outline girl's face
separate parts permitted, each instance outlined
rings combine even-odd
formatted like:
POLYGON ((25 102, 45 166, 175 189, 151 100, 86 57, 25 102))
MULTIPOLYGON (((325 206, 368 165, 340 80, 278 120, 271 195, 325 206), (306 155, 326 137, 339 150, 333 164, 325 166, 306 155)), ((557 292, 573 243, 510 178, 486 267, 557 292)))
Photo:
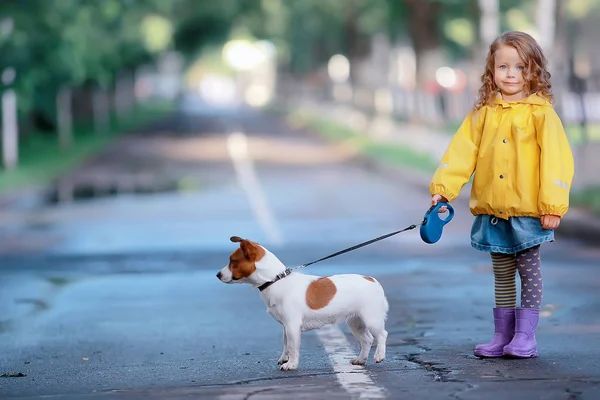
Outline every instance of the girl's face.
POLYGON ((498 48, 494 54, 494 82, 500 90, 503 98, 505 102, 517 101, 525 98, 524 87, 525 82, 523 76, 523 72, 525 64, 519 55, 516 49, 510 46, 503 45, 498 48))

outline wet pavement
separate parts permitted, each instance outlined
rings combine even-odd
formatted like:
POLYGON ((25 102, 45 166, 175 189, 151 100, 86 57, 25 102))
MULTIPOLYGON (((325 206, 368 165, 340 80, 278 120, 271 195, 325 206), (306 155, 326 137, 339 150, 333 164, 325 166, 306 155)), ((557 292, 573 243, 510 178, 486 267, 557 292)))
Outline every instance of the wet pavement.
POLYGON ((338 362, 348 353, 356 353, 359 347, 345 327, 303 334, 299 370, 282 373, 276 364, 281 352, 281 328, 266 312, 257 292, 244 285, 224 285, 215 276, 235 248, 228 237, 237 235, 261 242, 290 267, 306 263, 356 244, 421 221, 430 199, 426 191, 405 181, 366 170, 348 146, 324 143, 311 134, 295 130, 273 116, 247 111, 232 113, 221 112, 178 115, 146 132, 127 137, 60 183, 64 200, 77 197, 76 187, 95 186, 97 197, 74 201, 37 203, 36 208, 4 210, 0 226, 0 374, 22 373, 23 377, 0 377, 0 398, 113 399, 161 398, 272 399, 423 398, 488 399, 597 399, 600 394, 600 299, 599 249, 562 239, 543 249, 545 294, 538 336, 540 358, 528 360, 481 360, 472 356, 473 345, 488 340, 492 332, 493 279, 487 254, 471 249, 468 243, 471 215, 457 204, 455 218, 446 228, 440 243, 424 244, 415 229, 306 268, 307 273, 323 275, 352 272, 372 275, 382 282, 390 303, 388 357, 383 363, 351 368, 338 362), (127 182, 156 188, 169 182, 171 190, 136 192, 127 182), (107 188, 121 188, 117 196, 107 188))

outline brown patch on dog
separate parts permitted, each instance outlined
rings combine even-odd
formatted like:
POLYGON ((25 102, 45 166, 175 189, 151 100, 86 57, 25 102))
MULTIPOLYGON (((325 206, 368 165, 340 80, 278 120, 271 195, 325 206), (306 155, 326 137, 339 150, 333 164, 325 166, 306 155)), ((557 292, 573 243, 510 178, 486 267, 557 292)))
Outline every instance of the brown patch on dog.
POLYGON ((375 282, 375 279, 371 277, 367 276, 363 276, 363 278, 371 282, 375 282))
POLYGON ((265 254, 265 251, 259 244, 252 241, 233 236, 229 239, 235 243, 240 243, 240 247, 234 251, 230 257, 229 268, 231 270, 233 279, 237 280, 248 277, 256 270, 255 263, 263 258, 265 254))
POLYGON ((310 283, 306 292, 306 303, 309 308, 315 310, 320 309, 328 305, 335 295, 338 290, 332 280, 328 278, 320 278, 310 283))

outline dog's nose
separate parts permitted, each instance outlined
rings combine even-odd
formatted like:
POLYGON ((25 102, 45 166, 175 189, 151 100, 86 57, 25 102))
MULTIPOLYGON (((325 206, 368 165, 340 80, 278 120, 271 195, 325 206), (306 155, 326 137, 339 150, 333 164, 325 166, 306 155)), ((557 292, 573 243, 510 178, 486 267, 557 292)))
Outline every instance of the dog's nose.
POLYGON ((221 271, 219 271, 216 275, 218 279, 221 279, 222 275, 221 271))

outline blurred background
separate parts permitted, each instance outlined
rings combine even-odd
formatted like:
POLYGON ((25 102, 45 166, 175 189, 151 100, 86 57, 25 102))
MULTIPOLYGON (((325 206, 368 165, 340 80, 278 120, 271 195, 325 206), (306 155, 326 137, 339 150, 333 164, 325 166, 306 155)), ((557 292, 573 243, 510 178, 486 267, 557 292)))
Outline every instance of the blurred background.
POLYGON ((0 393, 20 398, 84 392, 87 398, 131 398, 117 388, 193 386, 229 398, 342 398, 337 380, 351 382, 354 391, 387 389, 393 398, 564 398, 566 392, 599 399, 600 274, 600 46, 600 0, 0 0, 0 393), (365 372, 343 368, 355 342, 341 330, 303 336, 301 372, 287 381, 277 367, 282 334, 254 290, 223 285, 215 276, 235 247, 228 239, 234 235, 254 240, 273 250, 287 266, 299 265, 419 222, 430 204, 428 183, 456 129, 474 103, 490 42, 505 30, 524 30, 538 39, 549 59, 557 110, 563 121, 577 161, 572 205, 544 259, 544 305, 539 336, 545 356, 537 363, 475 362, 471 349, 492 334, 493 278, 489 255, 469 248, 470 214, 466 187, 456 203, 456 215, 436 246, 425 244, 413 230, 310 267, 306 272, 325 276, 343 271, 371 275, 384 284, 390 301, 388 362, 365 372))
POLYGON ((0 60, 2 103, 2 173, 0 190, 6 192, 38 180, 51 178, 111 139, 104 132, 117 131, 140 121, 139 105, 146 105, 144 122, 175 105, 192 109, 198 106, 181 95, 193 92, 213 107, 296 107, 304 103, 343 105, 363 114, 363 118, 353 119, 355 130, 365 130, 366 122, 382 117, 452 134, 472 105, 478 88, 488 46, 495 36, 506 30, 525 30, 539 40, 549 58, 557 107, 578 157, 577 188, 588 188, 599 184, 595 173, 600 167, 593 156, 600 150, 600 52, 593 42, 600 36, 600 0, 169 0, 3 0, 0 4, 0 60))

